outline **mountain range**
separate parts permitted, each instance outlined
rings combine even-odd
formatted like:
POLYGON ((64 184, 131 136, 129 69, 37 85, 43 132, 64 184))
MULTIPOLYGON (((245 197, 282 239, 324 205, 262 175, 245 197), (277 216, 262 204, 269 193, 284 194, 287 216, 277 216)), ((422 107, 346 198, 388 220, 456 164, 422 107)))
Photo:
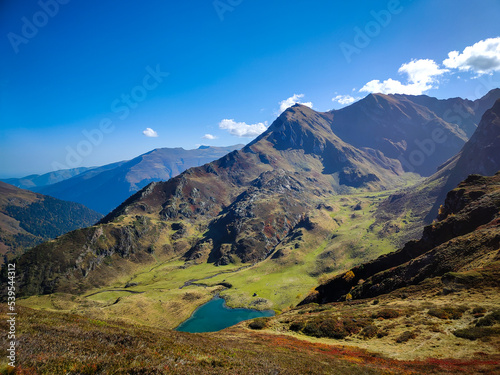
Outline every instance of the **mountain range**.
MULTIPOLYGON (((500 90, 494 90, 476 102, 457 98, 444 100, 420 96, 374 94, 340 111, 318 112, 300 103, 287 109, 256 140, 209 163, 189 169, 165 181, 153 181, 123 201, 95 225, 73 231, 39 245, 16 258, 18 302, 25 316, 37 316, 45 322, 43 330, 68 332, 67 344, 87 350, 80 337, 91 337, 92 348, 143 338, 131 327, 172 329, 190 316, 193 311, 219 293, 229 306, 276 310, 276 317, 243 322, 229 331, 207 336, 223 345, 252 347, 257 342, 263 353, 284 358, 281 347, 292 348, 295 335, 308 350, 314 347, 311 337, 323 339, 317 353, 330 352, 339 343, 382 354, 384 360, 349 351, 349 361, 368 363, 383 371, 395 364, 386 358, 405 360, 396 364, 417 372, 442 373, 451 368, 475 372, 479 365, 485 372, 498 370, 498 347, 500 343, 499 256, 500 90), (422 362, 419 358, 446 358, 446 362, 422 362), (108 332, 104 337, 93 331, 92 326, 108 332), (479 352, 484 361, 475 360, 479 352)), ((176 336, 168 345, 176 350, 178 362, 202 366, 180 347, 189 341, 189 349, 198 348, 190 336, 176 336)), ((124 186, 145 182, 140 171, 141 159, 108 169, 132 171, 124 186)), ((29 320, 21 338, 46 353, 55 351, 42 340, 25 332, 41 329, 29 320)), ((53 185, 74 182, 73 188, 105 173, 92 170, 53 185)), ((103 369, 130 366, 98 354, 103 369)), ((49 366, 31 352, 21 349, 21 357, 41 366, 49 366)), ((154 356, 166 349, 156 351, 143 354, 149 363, 156 363, 154 356)), ((224 368, 219 352, 209 365, 224 368)), ((147 342, 161 342, 161 338, 148 332, 147 342)), ((234 350, 236 360, 243 364, 247 357, 234 350)), ((8 270, 3 266, 0 277, 6 283, 8 270)), ((155 160, 155 151, 143 158, 155 160)))
MULTIPOLYGON (((370 94, 365 98, 345 108, 320 114, 325 126, 344 142, 357 148, 359 152, 371 154, 369 158, 377 158, 379 154, 394 161, 404 172, 413 172, 422 176, 431 176, 440 165, 456 154, 473 134, 483 113, 500 97, 500 89, 494 89, 483 97, 474 101, 458 98, 442 100, 426 96, 370 94)), ((211 147, 203 146, 196 150, 172 149, 157 149, 130 160, 92 168, 80 168, 54 172, 43 175, 33 175, 18 179, 7 179, 2 181, 63 200, 78 202, 105 215, 115 208, 132 194, 153 181, 165 181, 192 167, 199 166, 217 159, 234 150, 242 148, 243 144, 226 147, 211 147)))
POLYGON ((371 94, 359 101, 345 108, 329 112, 328 117, 335 134, 345 141, 358 148, 368 148, 380 151, 387 157, 400 161, 405 171, 415 172, 423 176, 432 175, 440 165, 456 154, 475 131, 484 112, 491 107, 500 96, 500 89, 494 89, 483 97, 474 101, 458 98, 442 100, 425 96, 371 94))
POLYGON ((441 165, 435 173, 411 188, 405 189, 390 197, 378 210, 378 219, 382 221, 388 221, 388 225, 394 225, 395 221, 401 220, 399 213, 411 211, 417 217, 423 219, 416 222, 413 228, 407 228, 406 240, 419 237, 422 223, 429 224, 437 217, 440 206, 446 198, 446 194, 469 175, 477 173, 484 175, 492 175, 497 172, 500 161, 500 140, 498 135, 499 129, 498 125, 500 121, 498 115, 500 111, 498 100, 490 110, 486 111, 477 129, 466 144, 457 154, 441 165))
POLYGON ((86 171, 93 169, 92 167, 80 167, 78 168, 68 169, 51 172, 42 175, 34 174, 19 178, 13 178, 3 179, 2 181, 11 185, 13 185, 19 188, 26 189, 30 190, 30 189, 54 184, 65 180, 80 174, 86 171))
MULTIPOLYGON (((60 290, 79 290, 107 283, 113 275, 101 267, 104 260, 111 257, 122 267, 131 260, 146 264, 160 257, 182 256, 184 260, 197 264, 205 262, 221 265, 259 262, 269 258, 282 261, 293 256, 283 248, 288 244, 299 247, 311 246, 303 238, 304 231, 322 228, 324 237, 328 227, 341 225, 338 221, 331 222, 333 208, 328 203, 329 197, 358 192, 377 192, 404 186, 414 180, 414 174, 406 172, 396 153, 389 159, 382 150, 370 148, 378 142, 384 148, 392 131, 377 139, 370 137, 375 143, 358 148, 347 143, 337 135, 339 117, 352 110, 348 107, 341 111, 321 113, 302 105, 295 105, 287 110, 260 136, 240 150, 234 151, 213 162, 190 169, 165 182, 154 182, 132 196, 100 221, 100 225, 43 245, 18 260, 38 265, 32 269, 39 281, 23 288, 26 293, 48 293, 60 290), (62 255, 65 261, 56 265, 52 261, 62 255), (319 214, 331 217, 314 222, 319 214)), ((466 139, 466 133, 456 124, 441 121, 405 96, 370 95, 352 107, 369 106, 372 111, 387 112, 387 117, 401 116, 401 108, 415 115, 418 122, 398 121, 379 121, 383 114, 374 115, 373 126, 377 126, 382 134, 387 126, 415 128, 429 136, 428 123, 437 124, 453 146, 446 145, 439 152, 447 156, 466 139)), ((495 117, 498 109, 497 103, 486 115, 461 153, 471 166, 476 166, 474 148, 488 149, 496 139, 495 117)), ((458 176, 469 172, 450 163, 447 172, 458 176)), ((410 144, 410 140, 392 138, 389 143, 410 144)), ((379 237, 392 237, 392 233, 376 229, 379 237)), ((492 96, 500 94, 500 90, 494 90, 482 100, 490 100, 492 96)), ((416 131, 401 131, 397 136, 408 136, 416 131)), ((500 168, 495 158, 488 169, 500 168)), ((432 183, 439 191, 447 184, 432 183)), ((423 228, 423 220, 417 220, 417 227, 423 228)), ((364 117, 368 110, 359 110, 364 117)), ((438 102, 449 107, 448 101, 438 102)), ((393 195, 388 201, 398 200, 393 195)))
POLYGON ((225 147, 203 146, 193 150, 186 150, 182 148, 160 148, 141 155, 129 161, 123 161, 110 164, 99 167, 74 169, 54 172, 39 176, 29 176, 19 179, 9 179, 4 181, 11 184, 63 200, 80 203, 92 209, 105 215, 134 193, 153 181, 165 181, 189 168, 202 165, 217 159, 231 151, 241 148, 243 144, 225 147))

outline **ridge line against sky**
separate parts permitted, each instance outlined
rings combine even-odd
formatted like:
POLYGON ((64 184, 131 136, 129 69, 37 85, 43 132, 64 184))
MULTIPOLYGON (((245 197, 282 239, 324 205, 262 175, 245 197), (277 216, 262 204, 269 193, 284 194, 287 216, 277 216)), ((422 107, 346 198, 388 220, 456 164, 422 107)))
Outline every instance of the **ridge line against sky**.
POLYGON ((500 18, 500 4, 493 0, 480 0, 473 4, 444 0, 437 3, 429 0, 360 1, 355 4, 337 4, 323 0, 305 5, 299 0, 264 2, 193 1, 188 4, 152 0, 146 4, 125 4, 117 0, 80 2, 72 0, 5 0, 0 5, 0 176, 4 178, 51 171, 58 168, 100 165, 131 158, 155 148, 164 147, 194 148, 201 144, 222 146, 249 141, 263 132, 281 112, 297 102, 321 111, 347 106, 371 92, 423 94, 440 98, 457 97, 476 99, 500 84, 500 37, 497 25, 500 18))

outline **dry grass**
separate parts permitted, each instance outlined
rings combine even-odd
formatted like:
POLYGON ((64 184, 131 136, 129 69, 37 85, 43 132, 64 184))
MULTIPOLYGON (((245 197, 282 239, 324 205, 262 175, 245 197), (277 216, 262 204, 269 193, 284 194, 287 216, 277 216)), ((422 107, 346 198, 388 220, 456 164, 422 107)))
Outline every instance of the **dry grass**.
MULTIPOLYGON (((273 333, 239 329, 230 329, 214 334, 191 334, 102 320, 89 319, 78 315, 19 308, 18 336, 19 340, 16 374, 76 375, 81 374, 309 374, 404 374, 418 373, 437 374, 461 370, 468 374, 500 370, 499 363, 491 360, 457 361, 398 361, 383 358, 358 349, 318 342, 311 342, 273 333)), ((9 374, 5 364, 0 364, 0 374, 9 374)), ((5 322, 1 321, 1 330, 5 332, 5 322)), ((5 313, 5 304, 1 311, 5 313)))
POLYGON ((414 286, 372 299, 319 305, 314 304, 298 307, 273 318, 268 324, 268 331, 300 338, 306 341, 355 346, 386 357, 399 360, 426 360, 430 358, 442 360, 450 359, 468 361, 478 358, 489 359, 498 366, 500 359, 500 314, 500 291, 498 287, 465 288, 446 295, 441 293, 443 286, 439 278, 429 280, 421 285, 414 286), (339 335, 327 335, 328 322, 333 322, 333 327, 339 335), (350 331, 346 329, 348 325, 356 328, 350 331))

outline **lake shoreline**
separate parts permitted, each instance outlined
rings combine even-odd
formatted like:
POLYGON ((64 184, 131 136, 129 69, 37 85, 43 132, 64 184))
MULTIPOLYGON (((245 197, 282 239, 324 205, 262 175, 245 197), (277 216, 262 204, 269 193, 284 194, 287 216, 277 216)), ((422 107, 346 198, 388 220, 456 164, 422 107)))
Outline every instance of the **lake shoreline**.
POLYGON ((178 325, 174 330, 181 332, 201 333, 204 332, 216 332, 234 325, 246 320, 249 320, 260 317, 268 317, 276 315, 274 310, 260 310, 244 308, 232 308, 227 306, 225 299, 216 293, 212 299, 198 307, 191 315, 190 317, 178 325))

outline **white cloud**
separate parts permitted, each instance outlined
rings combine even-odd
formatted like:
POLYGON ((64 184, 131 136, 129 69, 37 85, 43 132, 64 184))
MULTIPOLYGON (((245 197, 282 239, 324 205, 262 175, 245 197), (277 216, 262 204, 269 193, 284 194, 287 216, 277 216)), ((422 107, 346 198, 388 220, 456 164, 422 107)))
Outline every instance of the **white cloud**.
POLYGON ((211 134, 205 134, 202 138, 204 139, 213 140, 217 139, 217 137, 211 134))
POLYGON ((158 136, 157 132, 150 128, 146 128, 143 132, 143 134, 147 137, 158 137, 158 136))
POLYGON ((436 78, 448 71, 447 69, 441 69, 436 62, 430 59, 421 59, 417 60, 412 60, 411 62, 404 64, 399 68, 398 73, 405 73, 408 75, 408 79, 410 83, 430 84, 436 82, 436 78))
POLYGON ((362 92, 374 93, 393 94, 399 93, 400 94, 420 95, 422 91, 420 87, 413 84, 404 84, 397 80, 387 79, 382 82, 379 80, 374 80, 370 81, 363 86, 359 91, 362 92))
POLYGON ((381 82, 380 80, 373 80, 365 84, 359 91, 360 92, 391 94, 397 93, 402 94, 419 95, 430 89, 437 88, 436 84, 439 83, 438 77, 449 71, 446 69, 441 69, 435 61, 428 59, 419 59, 404 64, 399 68, 398 73, 406 75, 408 83, 404 83, 390 78, 381 82))
POLYGON ((261 134, 267 129, 268 125, 267 121, 263 123, 251 124, 247 124, 244 122, 236 122, 232 119, 223 119, 219 124, 219 128, 226 130, 232 135, 239 137, 255 137, 261 134))
POLYGON ((348 105, 353 103, 356 101, 362 99, 358 97, 354 97, 350 95, 338 95, 333 98, 332 99, 333 102, 337 102, 342 105, 348 105))
POLYGON ((465 48, 461 54, 459 51, 452 51, 448 54, 448 58, 443 61, 443 63, 446 67, 463 71, 472 71, 479 74, 479 75, 500 71, 500 37, 496 37, 480 41, 471 46, 465 48))
POLYGON ((310 102, 303 102, 299 101, 304 97, 304 94, 294 94, 293 96, 280 102, 280 113, 284 112, 286 109, 298 103, 313 109, 313 104, 310 102))

